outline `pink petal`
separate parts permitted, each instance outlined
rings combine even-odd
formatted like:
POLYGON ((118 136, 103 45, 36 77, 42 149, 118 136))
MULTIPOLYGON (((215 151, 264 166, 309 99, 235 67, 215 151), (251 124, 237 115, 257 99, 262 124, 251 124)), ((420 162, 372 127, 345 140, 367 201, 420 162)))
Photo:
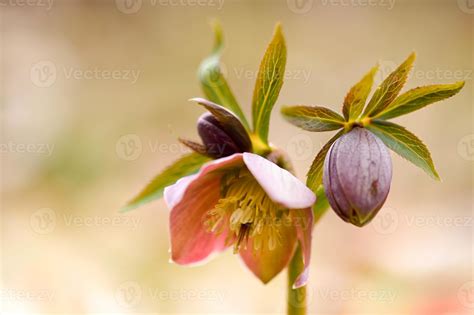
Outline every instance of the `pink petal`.
POLYGON ((249 153, 243 153, 243 159, 245 164, 260 185, 273 201, 290 209, 301 209, 310 207, 316 202, 316 197, 313 192, 291 173, 266 159, 255 154, 249 153))
POLYGON ((280 230, 282 243, 278 245, 275 249, 271 250, 266 246, 258 250, 254 250, 252 238, 248 241, 245 248, 243 243, 240 254, 244 262, 253 273, 256 276, 265 284, 271 280, 287 266, 295 251, 297 242, 295 228, 290 224, 283 224, 280 230))
POLYGON ((296 232, 303 254, 304 270, 298 277, 292 287, 295 289, 306 285, 309 275, 309 269, 311 254, 312 231, 313 229, 313 213, 311 207, 306 209, 299 209, 290 211, 294 220, 296 228, 296 232))
POLYGON ((209 173, 214 171, 220 169, 224 170, 230 168, 237 167, 242 164, 242 153, 238 153, 233 155, 223 158, 211 161, 203 165, 200 170, 197 174, 187 176, 180 179, 176 183, 165 188, 164 193, 164 198, 168 208, 172 208, 182 200, 185 192, 190 184, 209 173))
POLYGON ((170 215, 171 255, 173 261, 179 264, 191 264, 199 262, 207 258, 213 253, 221 251, 226 248, 225 241, 229 231, 226 229, 219 235, 207 231, 204 222, 208 211, 212 209, 220 198, 221 184, 221 178, 227 169, 238 167, 243 165, 241 154, 236 154, 231 156, 210 162, 204 165, 198 174, 185 177, 173 185, 166 188, 164 193, 167 205, 172 208, 170 215))

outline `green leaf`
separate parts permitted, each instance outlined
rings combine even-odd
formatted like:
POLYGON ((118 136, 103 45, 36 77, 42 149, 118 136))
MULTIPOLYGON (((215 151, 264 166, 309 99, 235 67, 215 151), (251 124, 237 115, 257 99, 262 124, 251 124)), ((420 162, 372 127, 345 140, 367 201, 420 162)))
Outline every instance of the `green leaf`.
POLYGON ((383 141, 388 147, 401 156, 422 169, 429 175, 439 181, 439 176, 435 168, 429 151, 422 141, 413 134, 401 126, 390 122, 379 120, 375 120, 370 124, 365 126, 383 141))
POLYGON ((370 70, 358 83, 353 86, 346 96, 344 101, 343 108, 343 112, 344 116, 347 121, 354 120, 360 116, 365 105, 368 96, 371 90, 373 83, 375 75, 378 69, 378 65, 370 70))
POLYGON ((363 116, 366 117, 372 117, 381 112, 396 98, 406 81, 408 74, 411 69, 416 56, 413 52, 405 61, 386 78, 376 90, 365 110, 363 116))
POLYGON ((328 108, 317 106, 286 106, 281 109, 281 112, 285 119, 292 124, 305 130, 318 132, 336 130, 344 127, 345 122, 343 117, 328 108))
POLYGON ((331 146, 344 132, 344 130, 341 130, 324 145, 315 158, 307 174, 307 179, 306 184, 313 192, 317 192, 318 187, 322 184, 323 171, 323 167, 325 158, 331 146))
POLYGON ((261 139, 263 143, 268 144, 269 121, 272 109, 277 99, 282 86, 285 72, 287 51, 284 37, 281 29, 281 25, 277 24, 272 40, 269 45, 261 62, 255 85, 252 104, 253 126, 253 131, 261 139))
POLYGON ((182 157, 164 170, 158 175, 135 197, 124 207, 120 210, 123 212, 131 210, 149 202, 162 197, 164 188, 174 183, 179 179, 183 177, 197 172, 204 163, 211 159, 198 153, 191 153, 182 157))
POLYGON ((417 110, 435 102, 448 98, 458 93, 464 85, 464 80, 453 84, 433 85, 414 88, 397 97, 386 109, 377 115, 377 118, 384 119, 388 119, 403 115, 417 110))
POLYGON ((246 128, 246 129, 250 129, 247 121, 222 72, 220 66, 220 59, 223 48, 223 36, 220 24, 216 22, 213 26, 215 37, 214 47, 210 56, 204 60, 202 62, 199 67, 198 74, 202 89, 207 98, 211 101, 227 108, 237 115, 246 128))
POLYGON ((323 185, 320 185, 315 192, 317 197, 316 202, 313 207, 314 220, 314 224, 316 224, 326 212, 329 208, 329 203, 325 194, 324 187, 323 185))

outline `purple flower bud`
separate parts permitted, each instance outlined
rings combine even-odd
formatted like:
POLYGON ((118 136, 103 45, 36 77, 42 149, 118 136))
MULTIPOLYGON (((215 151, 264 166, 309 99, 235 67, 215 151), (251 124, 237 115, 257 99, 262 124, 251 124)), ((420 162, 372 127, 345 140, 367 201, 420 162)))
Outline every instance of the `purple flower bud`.
POLYGON ((384 203, 389 192, 392 174, 392 168, 390 154, 382 141, 365 128, 356 127, 333 143, 327 155, 324 163, 323 182, 328 200, 331 206, 339 216, 345 221, 360 227, 370 222, 384 203))
POLYGON ((243 146, 238 136, 233 134, 224 128, 220 122, 210 113, 206 113, 199 117, 197 124, 197 128, 208 155, 214 158, 219 158, 232 155, 232 154, 237 153, 245 152, 249 149, 243 146))

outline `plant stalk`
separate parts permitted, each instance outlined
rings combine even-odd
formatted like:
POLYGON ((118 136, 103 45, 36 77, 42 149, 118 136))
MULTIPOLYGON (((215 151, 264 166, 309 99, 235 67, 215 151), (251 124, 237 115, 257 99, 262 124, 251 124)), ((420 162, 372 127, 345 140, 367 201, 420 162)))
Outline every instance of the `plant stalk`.
POLYGON ((306 315, 307 301, 306 286, 302 287, 298 289, 293 289, 292 287, 295 281, 298 276, 304 269, 301 246, 298 247, 288 267, 287 304, 287 315, 306 315))

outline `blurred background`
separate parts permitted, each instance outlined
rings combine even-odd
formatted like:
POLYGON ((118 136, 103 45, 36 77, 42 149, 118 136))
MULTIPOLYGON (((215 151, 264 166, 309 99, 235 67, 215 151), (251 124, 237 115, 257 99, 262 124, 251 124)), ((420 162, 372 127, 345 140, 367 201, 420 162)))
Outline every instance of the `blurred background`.
POLYGON ((394 175, 391 192, 383 209, 374 221, 362 229, 344 223, 330 210, 315 228, 309 297, 310 314, 411 314, 415 315, 472 314, 474 309, 473 255, 473 171, 474 149, 473 112, 473 0, 268 0, 264 1, 222 0, 70 0, 1 0, 1 94, 2 99, 1 182, 2 212, 1 291, 2 314, 62 313, 69 314, 121 313, 196 314, 277 314, 285 311, 285 272, 265 287, 243 266, 242 262, 229 251, 205 265, 189 269, 169 263, 168 211, 161 200, 122 215, 118 210, 158 172, 187 150, 177 143, 178 135, 196 140, 195 120, 204 110, 186 100, 202 95, 196 74, 198 63, 210 53, 213 37, 209 24, 211 18, 219 18, 224 26, 226 47, 223 59, 224 72, 244 110, 249 113, 256 71, 277 20, 282 22, 288 48, 287 77, 272 117, 270 136, 272 143, 288 151, 302 180, 315 155, 333 133, 307 133, 284 122, 277 111, 284 104, 324 105, 339 111, 346 92, 378 61, 381 66, 377 83, 415 50, 419 56, 405 89, 423 85, 466 80, 466 86, 457 96, 395 121, 417 134, 429 147, 443 181, 437 182, 393 153, 394 175))

